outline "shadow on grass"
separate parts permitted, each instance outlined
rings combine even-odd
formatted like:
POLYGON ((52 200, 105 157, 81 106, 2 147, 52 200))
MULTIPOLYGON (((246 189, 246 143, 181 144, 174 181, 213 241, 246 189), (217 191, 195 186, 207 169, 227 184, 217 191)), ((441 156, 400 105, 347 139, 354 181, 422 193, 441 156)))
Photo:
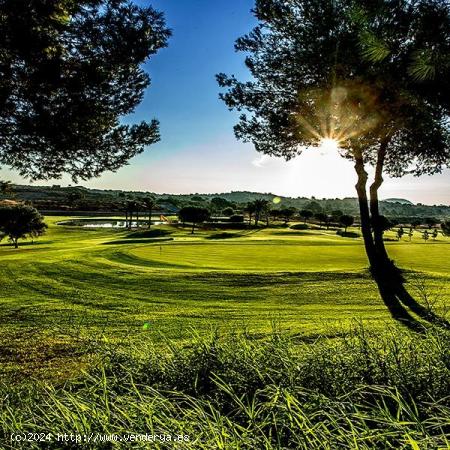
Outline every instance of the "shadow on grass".
POLYGON ((174 231, 159 229, 147 229, 145 230, 141 230, 135 231, 128 233, 125 237, 126 239, 145 238, 152 238, 168 236, 174 233, 172 232, 174 231))
POLYGON ((122 239, 105 242, 101 245, 113 245, 134 244, 146 244, 162 242, 172 241, 175 239, 171 237, 167 237, 169 238, 152 238, 130 239, 122 239))
MULTIPOLYGON (((19 242, 19 245, 18 250, 22 247, 34 246, 38 246, 51 244, 55 241, 33 241, 35 242, 27 241, 29 242, 25 241, 23 242, 19 242)), ((0 247, 9 247, 14 249, 14 244, 7 242, 3 243, 0 243, 0 247)))
POLYGON ((221 232, 223 233, 218 233, 208 236, 207 239, 216 240, 227 239, 239 237, 243 237, 241 233, 235 233, 221 232))

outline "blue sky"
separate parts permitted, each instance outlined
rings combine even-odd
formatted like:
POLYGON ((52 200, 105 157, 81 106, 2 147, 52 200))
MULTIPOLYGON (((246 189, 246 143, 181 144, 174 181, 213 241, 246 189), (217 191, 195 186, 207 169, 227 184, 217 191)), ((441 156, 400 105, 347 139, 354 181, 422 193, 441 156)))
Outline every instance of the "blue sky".
MULTIPOLYGON (((354 172, 351 164, 334 153, 308 149, 299 157, 288 163, 281 160, 262 157, 256 153, 251 145, 236 141, 232 129, 237 117, 218 98, 219 89, 214 76, 220 72, 236 74, 241 79, 248 77, 242 54, 235 54, 233 45, 236 38, 251 30, 255 23, 250 11, 254 0, 138 0, 139 5, 150 4, 165 13, 168 26, 174 31, 168 48, 162 50, 145 65, 151 76, 152 84, 134 115, 126 120, 148 120, 155 118, 160 119, 162 140, 116 173, 108 173, 97 179, 82 183, 88 187, 114 189, 143 190, 161 193, 181 193, 185 192, 214 193, 235 190, 248 190, 294 196, 339 197, 354 196, 354 172)), ((416 202, 450 204, 450 172, 439 175, 414 179, 410 177, 386 181, 381 191, 382 197, 404 197, 416 202)), ((27 182, 10 171, 2 170, 0 177, 23 183, 27 182)), ((70 180, 65 178, 59 181, 50 181, 44 184, 70 184, 70 180)))

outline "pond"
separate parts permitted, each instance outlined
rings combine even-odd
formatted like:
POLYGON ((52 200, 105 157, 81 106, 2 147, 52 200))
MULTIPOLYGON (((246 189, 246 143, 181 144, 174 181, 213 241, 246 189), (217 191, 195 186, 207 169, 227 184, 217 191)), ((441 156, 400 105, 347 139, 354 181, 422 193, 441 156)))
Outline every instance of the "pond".
MULTIPOLYGON (((66 226, 78 226, 84 228, 123 228, 123 229, 127 228, 127 222, 124 220, 108 220, 100 219, 96 220, 84 219, 78 220, 70 220, 56 223, 59 225, 66 226)), ((148 221, 144 220, 139 220, 139 227, 144 227, 148 225, 148 221)), ((161 225, 167 222, 152 220, 152 225, 161 225)), ((131 221, 131 228, 138 228, 138 222, 136 221, 131 221)), ((128 221, 128 227, 130 227, 130 223, 128 221)))

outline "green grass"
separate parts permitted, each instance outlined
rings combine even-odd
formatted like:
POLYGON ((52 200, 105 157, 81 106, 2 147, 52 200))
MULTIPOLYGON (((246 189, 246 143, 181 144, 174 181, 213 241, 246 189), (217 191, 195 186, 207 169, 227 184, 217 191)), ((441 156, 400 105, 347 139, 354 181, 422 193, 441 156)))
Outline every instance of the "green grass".
MULTIPOLYGON (((171 341, 157 343, 145 338, 137 345, 129 344, 125 351, 105 345, 97 345, 96 352, 102 361, 88 374, 59 387, 35 386, 26 389, 0 385, 0 422, 6 437, 13 433, 54 433, 74 433, 95 440, 101 435, 116 435, 123 440, 127 434, 187 435, 182 444, 137 442, 131 448, 180 449, 288 449, 303 450, 439 449, 450 448, 450 418, 449 336, 434 330, 419 338, 406 331, 390 328, 379 334, 358 327, 341 334, 339 340, 323 338, 312 344, 299 341, 275 329, 262 340, 240 333, 223 337, 216 333, 190 336, 190 346, 171 341)), ((5 439, 5 448, 48 449, 78 448, 43 437, 44 443, 30 442, 12 443, 5 439)), ((115 445, 98 441, 84 447, 97 449, 128 448, 123 442, 115 445)))
MULTIPOLYGON (((361 238, 336 236, 335 231, 280 228, 233 231, 200 231, 191 236, 190 231, 161 225, 153 230, 124 231, 57 225, 59 218, 50 218, 47 236, 16 249, 0 244, 0 427, 6 436, 11 432, 126 433, 186 434, 191 438, 177 449, 356 449, 389 448, 424 449, 447 448, 450 441, 449 421, 450 354, 448 333, 431 329, 424 335, 413 335, 392 321, 369 275, 361 238)), ((388 252, 407 272, 408 288, 442 312, 450 292, 449 239, 441 237, 424 243, 417 235, 412 242, 387 242, 388 252)), ((0 448, 62 448, 60 443, 13 443, 3 439, 0 448)), ((98 442, 89 448, 123 448, 98 442)), ((151 448, 174 448, 173 444, 159 444, 151 448)), ((135 448, 149 448, 143 442, 135 448)))
MULTIPOLYGON (((192 236, 189 231, 163 226, 149 232, 145 230, 134 232, 103 229, 89 229, 55 225, 62 218, 49 218, 49 233, 34 244, 26 243, 16 250, 4 243, 0 246, 0 287, 2 294, 0 305, 0 339, 6 349, 0 356, 2 374, 17 376, 17 372, 44 378, 52 376, 52 366, 57 378, 77 370, 76 365, 85 366, 72 351, 58 350, 62 345, 76 348, 76 338, 102 335, 111 342, 126 338, 138 340, 145 334, 151 334, 154 340, 163 337, 185 339, 192 328, 202 331, 217 327, 223 331, 247 328, 258 334, 270 331, 271 321, 276 320, 291 334, 308 335, 323 333, 332 335, 335 328, 347 325, 354 319, 364 320, 370 328, 380 329, 391 320, 366 269, 367 264, 361 239, 336 236, 335 231, 277 228, 234 232, 222 239, 223 233, 199 231, 192 236), (12 357, 17 351, 30 355, 29 365, 12 357), (149 329, 143 329, 144 322, 149 322, 149 329)), ((450 247, 448 237, 425 243, 417 237, 411 242, 387 242, 388 251, 401 266, 419 271, 429 293, 439 293, 443 300, 449 293, 450 266, 445 263, 450 247)))

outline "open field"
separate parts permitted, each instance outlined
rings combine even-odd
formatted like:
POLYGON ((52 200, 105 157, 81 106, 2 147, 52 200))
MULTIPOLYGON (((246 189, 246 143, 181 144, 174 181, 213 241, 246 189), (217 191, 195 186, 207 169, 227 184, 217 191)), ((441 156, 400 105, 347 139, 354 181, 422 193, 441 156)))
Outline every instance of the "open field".
MULTIPOLYGON (((4 350, 0 356, 3 374, 23 373, 46 378, 65 377, 83 367, 79 354, 79 340, 103 337, 111 342, 140 340, 145 336, 155 340, 166 338, 184 339, 194 329, 203 332, 216 327, 223 331, 248 329, 252 333, 267 333, 276 325, 291 334, 306 336, 338 334, 354 320, 362 320, 369 327, 379 329, 392 321, 366 270, 367 265, 361 239, 336 236, 335 231, 317 230, 298 231, 284 228, 222 232, 199 231, 194 234, 168 226, 138 232, 61 226, 55 225, 62 218, 54 217, 47 220, 50 226, 48 233, 34 244, 25 243, 17 251, 4 243, 0 246, 1 334, 4 350)), ((417 232, 412 242, 387 242, 388 251, 402 267, 418 271, 421 275, 410 274, 410 288, 425 286, 428 294, 442 301, 450 296, 450 267, 447 263, 450 247, 450 239, 441 236, 435 241, 422 242, 417 232)))
MULTIPOLYGON (((75 448, 55 440, 55 433, 73 433, 94 438, 145 433, 189 437, 181 443, 160 441, 150 445, 157 449, 303 449, 448 448, 450 443, 448 391, 450 387, 448 332, 435 328, 422 335, 412 333, 392 321, 370 278, 361 239, 336 236, 335 231, 316 228, 303 231, 280 227, 239 231, 190 231, 167 226, 132 231, 57 225, 60 217, 48 218, 49 232, 35 243, 25 243, 17 251, 4 243, 0 246, 0 378, 0 427, 6 439, 0 440, 1 449, 75 448), (22 436, 40 436, 41 441, 13 441, 7 436, 22 436)), ((420 302, 426 299, 441 313, 450 295, 449 239, 441 236, 425 243, 416 232, 412 242, 396 242, 388 232, 387 250, 407 271, 408 285, 420 302)), ((101 449, 122 448, 124 444, 98 441, 83 448, 101 449)), ((149 448, 146 441, 132 448, 149 448)))

